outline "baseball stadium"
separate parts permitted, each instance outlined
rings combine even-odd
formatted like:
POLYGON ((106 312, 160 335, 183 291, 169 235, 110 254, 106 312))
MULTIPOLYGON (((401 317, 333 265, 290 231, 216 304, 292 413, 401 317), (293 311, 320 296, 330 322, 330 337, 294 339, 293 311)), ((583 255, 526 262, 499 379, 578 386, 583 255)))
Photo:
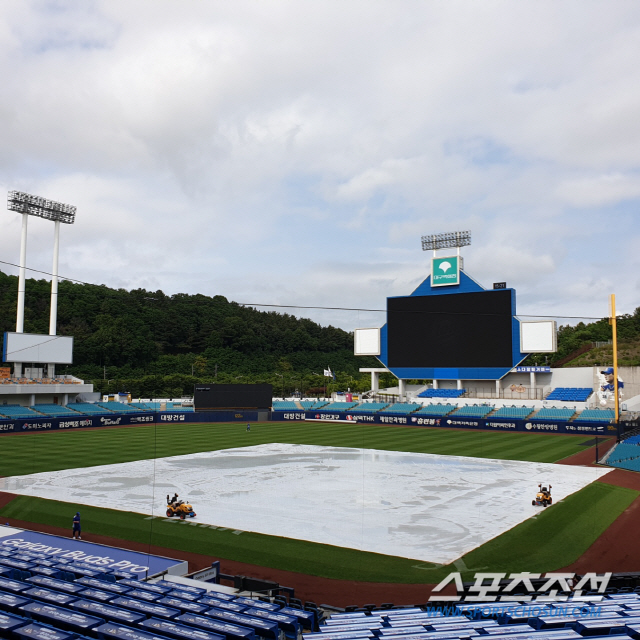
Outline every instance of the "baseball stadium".
MULTIPOLYGON (((311 396, 278 394, 271 384, 196 383, 192 398, 132 398, 129 393, 99 394, 92 383, 60 371, 74 363, 74 336, 56 333, 58 273, 52 273, 50 333, 25 333, 26 250, 21 254, 15 331, 5 330, 0 407, 0 444, 0 637, 65 639, 114 637, 130 640, 181 638, 207 640, 268 638, 426 640, 490 635, 518 640, 640 635, 640 557, 635 538, 640 526, 640 380, 634 367, 617 367, 615 300, 612 296, 613 365, 564 368, 523 364, 530 354, 554 354, 558 328, 554 319, 518 317, 515 291, 501 281, 485 289, 466 272, 460 250, 471 242, 468 231, 423 237, 423 249, 433 252, 430 273, 412 293, 387 299, 384 325, 355 329, 353 353, 369 365, 359 369, 372 380, 368 390, 311 396), (380 386, 392 375, 395 387, 380 386)), ((25 217, 35 215, 59 223, 73 223, 75 208, 19 192, 9 192, 9 208, 25 217)))

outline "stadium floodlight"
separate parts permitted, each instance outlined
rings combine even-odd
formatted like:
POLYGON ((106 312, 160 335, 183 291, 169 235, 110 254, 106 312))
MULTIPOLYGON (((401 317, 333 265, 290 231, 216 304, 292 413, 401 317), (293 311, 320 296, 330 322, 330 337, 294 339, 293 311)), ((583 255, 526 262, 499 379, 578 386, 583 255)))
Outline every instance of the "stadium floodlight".
POLYGON ((68 224, 73 224, 75 220, 76 210, 75 206, 57 202, 40 197, 17 191, 10 191, 8 194, 8 200, 7 209, 17 212, 68 224))
MULTIPOLYGON (((25 284, 27 234, 27 226, 28 216, 32 216, 50 220, 55 223, 54 240, 54 251, 52 275, 50 325, 49 335, 56 335, 57 313, 58 277, 59 232, 60 223, 73 224, 75 220, 76 207, 22 192, 13 190, 8 192, 7 209, 22 214, 22 229, 19 274, 16 333, 23 333, 24 325, 25 284)), ((49 376, 53 377, 54 365, 50 364, 49 376)), ((16 369, 14 373, 17 377, 21 367, 16 362, 16 369)))
POLYGON ((439 249, 450 248, 458 248, 470 245, 471 243, 471 231, 461 231, 457 232, 453 232, 436 234, 421 237, 423 251, 431 250, 435 251, 439 249))

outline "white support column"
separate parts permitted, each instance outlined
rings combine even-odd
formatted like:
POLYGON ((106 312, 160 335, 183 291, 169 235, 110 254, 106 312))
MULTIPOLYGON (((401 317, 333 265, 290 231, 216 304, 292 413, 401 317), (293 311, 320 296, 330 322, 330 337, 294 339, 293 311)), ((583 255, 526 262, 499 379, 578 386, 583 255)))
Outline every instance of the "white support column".
POLYGON ((400 379, 398 380, 399 384, 399 400, 402 401, 406 398, 405 381, 406 380, 400 379))
MULTIPOLYGON (((22 213, 22 227, 19 272, 16 329, 16 333, 23 333, 24 329, 25 284, 27 241, 28 213, 22 213)), ((18 378, 22 377, 22 363, 14 363, 14 377, 18 378)))
POLYGON ((31 406, 35 405, 35 394, 30 394, 30 402, 29 406, 31 406))
POLYGON ((434 379, 433 379, 432 383, 433 389, 438 389, 438 380, 434 379))
MULTIPOLYGON (((49 336, 55 336, 57 327, 57 312, 58 290, 58 274, 59 252, 59 240, 60 220, 55 220, 53 260, 51 288, 50 319, 49 336)), ((48 378, 55 378, 55 363, 49 363, 48 368, 48 378)))
POLYGON ((531 390, 535 393, 536 381, 536 375, 534 371, 530 371, 530 386, 531 390))
POLYGON ((26 259, 27 243, 27 236, 28 214, 22 213, 22 228, 19 273, 18 295, 17 308, 16 333, 23 333, 24 327, 25 284, 26 259))
POLYGON ((63 394, 63 402, 62 406, 64 406, 66 407, 68 403, 68 398, 69 394, 68 393, 64 393, 66 394, 63 394))
POLYGON ((371 374, 371 388, 374 393, 377 393, 379 389, 379 372, 372 371, 371 374))
POLYGON ((462 385, 462 380, 458 379, 457 382, 457 390, 461 390, 463 388, 462 385))
POLYGON ((496 398, 500 398, 501 384, 500 379, 497 379, 496 382, 496 398))

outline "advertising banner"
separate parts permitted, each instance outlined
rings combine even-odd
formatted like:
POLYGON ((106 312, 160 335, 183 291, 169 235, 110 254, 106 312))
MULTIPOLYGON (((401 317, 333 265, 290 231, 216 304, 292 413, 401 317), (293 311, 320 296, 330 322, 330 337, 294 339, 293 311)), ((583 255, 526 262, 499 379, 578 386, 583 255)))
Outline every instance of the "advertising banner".
POLYGON ((214 422, 256 422, 258 418, 258 411, 218 411, 214 412, 137 412, 133 413, 85 416, 57 418, 48 418, 44 416, 36 419, 8 419, 0 420, 0 435, 10 433, 22 433, 31 431, 70 430, 81 428, 133 426, 137 425, 193 422, 203 423, 214 422))
POLYGON ((493 431, 513 431, 539 433, 555 433, 579 435, 600 435, 605 436, 615 435, 617 431, 617 426, 575 421, 571 422, 557 422, 549 421, 539 422, 528 420, 486 419, 447 416, 443 417, 391 414, 360 414, 345 412, 326 412, 318 411, 297 411, 273 412, 272 421, 302 421, 307 420, 360 422, 370 424, 396 425, 405 426, 477 429, 493 431))
POLYGON ((437 257, 432 258, 432 264, 431 287, 460 285, 460 256, 449 256, 447 257, 437 257))

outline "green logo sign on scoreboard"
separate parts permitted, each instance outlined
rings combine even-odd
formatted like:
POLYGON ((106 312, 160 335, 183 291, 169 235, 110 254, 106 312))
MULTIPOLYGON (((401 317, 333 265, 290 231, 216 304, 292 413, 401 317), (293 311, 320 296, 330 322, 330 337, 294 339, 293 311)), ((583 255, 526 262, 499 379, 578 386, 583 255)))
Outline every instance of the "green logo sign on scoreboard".
POLYGON ((442 286, 459 285, 460 281, 460 260, 459 256, 452 256, 448 257, 432 258, 431 287, 442 286))

